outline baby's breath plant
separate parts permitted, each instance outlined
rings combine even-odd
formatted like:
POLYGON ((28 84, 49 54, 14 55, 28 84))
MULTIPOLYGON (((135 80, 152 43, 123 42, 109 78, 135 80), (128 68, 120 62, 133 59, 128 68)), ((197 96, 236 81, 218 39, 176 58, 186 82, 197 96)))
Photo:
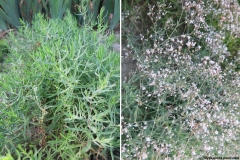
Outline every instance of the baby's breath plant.
POLYGON ((34 20, 32 26, 23 23, 23 27, 21 27, 16 35, 11 34, 9 40, 10 41, 9 54, 4 63, 5 69, 0 75, 0 121, 1 125, 0 142, 0 155, 6 155, 9 151, 14 158, 27 159, 75 159, 94 158, 119 159, 119 151, 120 137, 119 120, 120 122, 119 113, 120 108, 119 101, 120 94, 119 71, 119 54, 113 51, 111 47, 116 40, 113 34, 107 35, 102 26, 97 30, 92 30, 93 26, 87 25, 80 28, 77 25, 77 21, 68 13, 63 20, 57 19, 44 19, 42 15, 38 14, 34 20))
MULTIPOLYGON (((240 74, 236 69, 239 62, 239 55, 232 56, 228 47, 224 40, 230 31, 220 25, 218 29, 209 21, 210 15, 216 14, 215 5, 224 10, 222 6, 227 1, 217 1, 222 5, 217 5, 215 1, 163 1, 148 4, 149 9, 148 13, 142 12, 148 15, 151 22, 144 26, 142 32, 138 35, 141 45, 134 43, 137 41, 131 41, 131 37, 126 36, 128 43, 126 47, 132 53, 137 65, 135 72, 127 79, 123 82, 122 103, 122 159, 198 159, 204 157, 236 157, 240 154, 239 150, 240 138, 239 116, 240 112, 240 74), (174 14, 172 10, 180 11, 174 14)), ((124 16, 125 24, 135 15, 124 16)), ((231 30, 233 35, 237 35, 237 30, 231 30)), ((136 16, 143 13, 136 13, 136 16)))

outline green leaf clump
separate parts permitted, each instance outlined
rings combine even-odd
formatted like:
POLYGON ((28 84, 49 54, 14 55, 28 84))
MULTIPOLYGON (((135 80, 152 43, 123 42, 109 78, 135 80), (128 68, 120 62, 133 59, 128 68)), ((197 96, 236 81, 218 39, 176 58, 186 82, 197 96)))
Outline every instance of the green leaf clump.
POLYGON ((112 50, 111 45, 113 36, 108 36, 102 31, 96 30, 92 30, 92 26, 84 26, 80 29, 77 25, 77 21, 68 13, 63 20, 57 19, 53 19, 45 20, 41 14, 36 15, 31 28, 25 24, 20 28, 19 33, 10 35, 11 46, 9 55, 4 63, 7 69, 6 72, 0 73, 0 131, 0 155, 6 155, 9 149, 14 158, 34 158, 35 156, 47 159, 82 159, 92 157, 98 158, 102 157, 106 158, 110 157, 113 159, 119 149, 120 117, 120 72, 119 68, 120 62, 120 56, 112 50))

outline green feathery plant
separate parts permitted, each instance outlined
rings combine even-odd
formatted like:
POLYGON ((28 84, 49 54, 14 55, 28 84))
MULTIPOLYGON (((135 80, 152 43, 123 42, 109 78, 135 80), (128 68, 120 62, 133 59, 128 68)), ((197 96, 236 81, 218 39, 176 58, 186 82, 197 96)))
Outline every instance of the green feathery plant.
POLYGON ((26 158, 31 159, 65 159, 104 158, 114 159, 119 158, 120 130, 119 122, 120 108, 120 79, 119 63, 120 59, 119 53, 113 52, 111 45, 115 40, 114 35, 106 36, 102 30, 92 30, 92 26, 88 25, 79 28, 76 21, 68 12, 63 20, 57 19, 44 20, 43 15, 38 14, 34 19, 31 27, 23 23, 17 35, 11 34, 9 39, 11 47, 9 47, 10 53, 3 65, 6 66, 6 70, 0 74, 0 124, 1 128, 0 137, 0 155, 6 155, 10 151, 12 157, 22 159, 26 158))
POLYGON ((5 39, 1 39, 0 42, 0 62, 1 64, 4 60, 4 56, 5 58, 8 48, 7 50, 8 43, 5 39))

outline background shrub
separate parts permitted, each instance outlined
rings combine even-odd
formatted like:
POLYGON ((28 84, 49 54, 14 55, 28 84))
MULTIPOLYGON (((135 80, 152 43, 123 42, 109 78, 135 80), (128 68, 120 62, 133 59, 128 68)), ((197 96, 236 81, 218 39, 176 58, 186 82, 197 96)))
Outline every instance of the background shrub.
POLYGON ((88 24, 88 22, 86 23, 89 19, 94 23, 96 23, 97 19, 100 15, 100 10, 104 10, 102 14, 103 15, 102 22, 108 25, 112 31, 119 22, 120 18, 120 0, 56 0, 58 1, 52 0, 10 0, 6 1, 2 0, 0 3, 0 30, 7 30, 7 28, 12 27, 16 28, 20 27, 20 19, 26 21, 31 24, 33 18, 37 13, 41 13, 45 15, 45 17, 50 18, 58 18, 62 19, 66 13, 67 10, 71 10, 72 15, 77 18, 78 23, 81 25, 88 24))

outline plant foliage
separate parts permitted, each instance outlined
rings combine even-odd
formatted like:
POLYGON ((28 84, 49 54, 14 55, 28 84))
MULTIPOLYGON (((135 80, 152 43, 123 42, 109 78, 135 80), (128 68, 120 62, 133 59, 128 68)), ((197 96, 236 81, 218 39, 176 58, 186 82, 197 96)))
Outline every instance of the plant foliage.
POLYGON ((111 30, 119 23, 120 17, 120 0, 104 0, 106 1, 100 0, 56 0, 58 1, 52 0, 11 0, 7 1, 3 0, 0 3, 0 29, 6 30, 7 26, 6 27, 6 22, 15 28, 18 28, 20 25, 20 18, 31 23, 33 16, 39 12, 45 14, 45 17, 54 18, 58 18, 62 19, 68 9, 70 10, 73 15, 77 17, 79 24, 83 25, 85 20, 90 18, 93 22, 97 21, 97 17, 99 16, 101 9, 104 9, 103 20, 104 18, 104 23, 109 25, 111 30), (88 18, 82 16, 87 14, 88 18))
POLYGON ((149 1, 146 6, 144 1, 125 0, 122 14, 123 41, 125 43, 122 54, 126 57, 131 54, 136 62, 136 68, 122 84, 122 148, 122 159, 200 159, 204 157, 234 157, 239 155, 240 139, 239 125, 240 103, 239 97, 240 93, 240 84, 239 63, 240 57, 238 44, 240 35, 238 27, 239 6, 236 2, 230 3, 230 1, 221 0, 217 1, 196 1, 186 0, 182 1, 170 0, 149 1))
POLYGON ((119 122, 120 98, 119 87, 119 55, 112 51, 111 44, 115 39, 113 35, 107 36, 98 30, 96 31, 92 30, 92 26, 85 26, 78 29, 76 20, 68 13, 64 20, 54 19, 45 20, 42 14, 38 14, 33 21, 32 27, 28 27, 24 22, 17 35, 10 34, 11 47, 9 47, 10 53, 4 64, 6 68, 0 75, 0 121, 1 125, 0 140, 0 155, 6 155, 9 151, 14 158, 26 159, 82 159, 92 157, 103 157, 113 159, 119 149, 119 122))

